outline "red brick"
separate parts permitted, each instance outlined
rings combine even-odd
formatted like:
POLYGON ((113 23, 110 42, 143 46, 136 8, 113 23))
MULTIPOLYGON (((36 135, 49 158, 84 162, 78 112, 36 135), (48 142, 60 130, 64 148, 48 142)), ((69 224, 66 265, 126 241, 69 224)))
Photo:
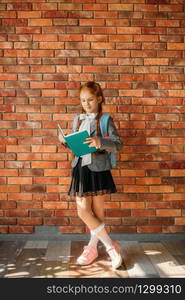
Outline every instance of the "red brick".
POLYGON ((133 6, 134 8, 133 4, 108 4, 108 10, 111 11, 133 11, 133 6))
POLYGON ((94 58, 93 60, 93 64, 96 65, 117 65, 117 58, 94 58))
POLYGON ((159 11, 163 11, 163 12, 167 11, 171 12, 170 11, 176 12, 180 11, 179 12, 183 11, 183 5, 177 5, 173 4, 175 5, 171 4, 173 5, 159 5, 159 11))
POLYGON ((175 218, 175 224, 178 225, 185 225, 185 217, 178 217, 180 218, 175 218))
POLYGON ((156 26, 159 27, 180 27, 179 21, 177 20, 157 20, 156 22, 156 26))
POLYGON ((112 27, 93 27, 92 30, 93 35, 96 34, 102 34, 111 35, 116 34, 116 28, 112 27))
POLYGON ((169 96, 175 97, 173 96, 178 97, 184 97, 185 93, 185 91, 183 90, 175 90, 173 91, 169 91, 169 96))
POLYGON ((105 20, 103 19, 97 19, 99 20, 93 19, 81 19, 80 22, 80 26, 104 26, 105 22, 105 20))
POLYGON ((31 233, 30 234, 34 232, 34 227, 32 226, 9 226, 9 233, 12 234, 22 234, 20 233, 24 234, 27 233, 27 234, 31 233))
POLYGON ((89 10, 100 11, 98 10, 102 11, 100 10, 105 11, 107 10, 107 4, 84 4, 83 6, 84 10, 89 10))
POLYGON ((40 50, 36 49, 38 50, 30 50, 30 57, 53 57, 53 50, 40 50))
POLYGON ((41 160, 41 154, 35 153, 27 153, 29 154, 25 153, 21 153, 23 154, 17 154, 18 160, 41 160))
MULTIPOLYGON (((26 201, 32 200, 32 194, 25 193, 27 194, 21 193, 22 194, 15 193, 11 193, 9 194, 8 195, 8 200, 21 200, 19 201, 23 200, 26 201)), ((19 202, 18 205, 19 207, 19 202)), ((16 205, 16 202, 15 203, 16 205)))
POLYGON ((162 232, 162 226, 156 226, 152 225, 154 226, 138 226, 138 228, 137 232, 140 233, 158 233, 162 232))
MULTIPOLYGON (((33 10, 46 11, 44 10, 48 11, 53 10, 57 10, 57 4, 55 3, 33 3, 33 10)), ((40 2, 42 2, 41 0, 40 2)))
POLYGON ((59 178, 59 184, 60 184, 67 185, 65 184, 69 185, 71 181, 72 180, 68 177, 64 178, 66 177, 63 177, 59 178))
POLYGON ((36 185, 31 184, 33 185, 23 185, 21 188, 21 192, 36 193, 45 193, 45 186, 40 184, 41 185, 36 184, 38 185, 34 184, 36 185))
POLYGON ((49 34, 36 34, 38 35, 33 35, 33 41, 57 41, 57 36, 49 34))
POLYGON ((135 170, 123 169, 125 170, 121 170, 121 176, 129 176, 133 177, 140 176, 144 176, 145 172, 142 170, 135 170))
POLYGON ((30 152, 30 146, 15 145, 17 146, 13 145, 15 146, 7 146, 7 152, 30 152))
POLYGON ((117 33, 120 34, 141 34, 141 28, 137 27, 118 27, 117 29, 117 33))
POLYGON ((16 12, 14 11, 3 11, 2 9, 1 14, 1 18, 3 19, 6 18, 4 19, 9 18, 16 18, 16 12))
POLYGON ((132 212, 132 216, 155 216, 156 214, 155 210, 153 209, 134 209, 132 212))
POLYGON ((185 227, 183 224, 182 226, 178 225, 176 226, 163 226, 163 233, 182 233, 180 232, 184 233, 185 229, 185 227))
POLYGON ((68 218, 62 217, 45 217, 44 220, 44 225, 49 226, 58 226, 62 225, 64 226, 68 225, 68 218))
POLYGON ((6 180, 7 182, 6 177, 1 177, 0 180, 0 184, 6 184, 6 180))
POLYGON ((136 184, 148 185, 161 184, 161 179, 159 178, 153 177, 149 177, 151 178, 136 178, 136 184))
POLYGON ((71 234, 74 233, 85 233, 85 227, 83 226, 64 226, 60 228, 61 233, 67 233, 65 234, 69 233, 71 234))
POLYGON ((70 174, 70 170, 66 170, 60 169, 59 170, 53 169, 46 169, 44 174, 46 175, 44 176, 69 176, 70 174))
POLYGON ((12 178, 8 178, 8 184, 32 184, 32 178, 28 177, 10 177, 12 178))
POLYGON ((164 65, 168 65, 168 59, 166 58, 157 58, 153 59, 145 58, 144 61, 144 65, 161 65, 159 66, 164 65))
POLYGON ((2 25, 5 26, 27 26, 28 22, 26 19, 3 19, 2 21, 2 25))
POLYGON ((46 178, 44 177, 37 178, 39 177, 33 179, 33 181, 34 184, 56 184, 58 183, 58 179, 57 178, 47 177, 46 178))
MULTIPOLYGON (((118 15, 118 12, 116 11, 113 12, 113 11, 108 12, 104 11, 100 12, 102 11, 95 11, 94 13, 94 17, 97 18, 105 18, 106 20, 106 22, 111 22, 110 18, 111 19, 112 18, 113 19, 117 19, 118 15)), ((123 21, 128 25, 128 21, 126 20, 123 21)), ((107 23, 108 26, 112 25, 112 23, 107 23)), ((123 25, 123 22, 122 23, 123 25)))
POLYGON ((181 216, 181 210, 179 209, 157 209, 156 211, 156 215, 159 216, 170 216, 168 217, 175 216, 181 216))
POLYGON ((0 202, 0 208, 3 209, 9 209, 16 208, 16 202, 14 201, 4 201, 0 202))
POLYGON ((16 225, 17 223, 17 222, 16 218, 12 217, 5 217, 7 218, 3 217, 0 217, 0 225, 16 225))
POLYGON ((98 73, 98 72, 102 73, 103 72, 107 72, 107 67, 105 66, 84 66, 83 68, 83 72, 88 72, 86 73, 90 72, 94 72, 98 73))
POLYGON ((114 233, 136 233, 136 226, 132 226, 128 225, 126 226, 123 225, 119 226, 111 226, 111 227, 109 231, 110 233, 110 231, 114 233))
POLYGON ((33 225, 35 226, 42 225, 43 221, 42 223, 42 218, 37 217, 31 218, 23 218, 19 217, 18 219, 17 217, 17 221, 18 225, 33 225))
POLYGON ((28 57, 29 54, 28 50, 4 50, 4 56, 7 57, 5 56, 10 57, 28 57))
POLYGON ((30 211, 30 217, 52 217, 53 215, 53 211, 46 210, 40 209, 42 210, 36 210, 30 211))
POLYGON ((34 120, 32 121, 39 120, 51 120, 51 116, 52 118, 51 114, 43 114, 39 113, 41 114, 37 113, 39 114, 28 114, 28 120, 31 120, 29 121, 34 120))
POLYGON ((175 201, 178 200, 176 201, 180 200, 184 200, 185 198, 185 194, 181 193, 183 194, 179 193, 181 194, 175 193, 171 194, 164 194, 164 196, 163 197, 165 201, 173 201, 171 200, 175 201))
POLYGON ((0 233, 3 234, 7 234, 8 232, 8 226, 2 226, 4 225, 0 226, 0 233))
POLYGON ((6 211, 5 212, 6 217, 27 217, 28 215, 28 210, 24 209, 10 209, 6 211))
POLYGON ((19 13, 18 11, 18 18, 22 19, 26 18, 24 19, 40 18, 41 16, 41 12, 33 11, 31 11, 27 12, 29 11, 24 12, 20 11, 19 13))
POLYGON ((78 10, 82 10, 82 4, 74 3, 75 4, 71 3, 73 4, 69 3, 64 3, 66 4, 59 4, 59 10, 64 11, 66 10, 69 11, 67 10, 71 11, 78 10))
POLYGON ((12 49, 13 47, 13 43, 11 42, 0 42, 0 48, 3 49, 12 49))
POLYGON ((42 152, 40 153, 47 152, 56 152, 56 146, 45 145, 41 146, 35 146, 37 145, 33 146, 32 147, 32 151, 35 152, 42 152))
POLYGON ((121 208, 126 209, 134 209, 132 210, 136 209, 140 209, 145 208, 145 203, 143 202, 123 202, 125 203, 121 203, 121 208))

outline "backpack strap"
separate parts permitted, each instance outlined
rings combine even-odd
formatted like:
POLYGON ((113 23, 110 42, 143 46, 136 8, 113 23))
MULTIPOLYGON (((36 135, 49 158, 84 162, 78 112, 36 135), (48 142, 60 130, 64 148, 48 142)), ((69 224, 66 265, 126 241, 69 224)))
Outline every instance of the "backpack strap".
POLYGON ((100 125, 101 133, 103 137, 108 137, 108 120, 110 116, 109 114, 103 114, 100 119, 100 125))
POLYGON ((79 113, 78 115, 76 115, 73 121, 72 130, 72 132, 75 132, 77 127, 78 122, 80 115, 79 113))
MULTIPOLYGON (((108 114, 103 114, 100 119, 100 125, 101 133, 103 137, 108 138, 108 122, 110 115, 108 114)), ((111 165, 112 167, 116 167, 116 153, 112 152, 110 154, 111 165)))

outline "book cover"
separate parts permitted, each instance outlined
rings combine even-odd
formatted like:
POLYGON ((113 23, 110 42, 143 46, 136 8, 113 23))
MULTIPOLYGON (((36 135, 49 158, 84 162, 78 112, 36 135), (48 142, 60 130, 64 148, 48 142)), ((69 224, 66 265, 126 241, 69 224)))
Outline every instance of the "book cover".
POLYGON ((88 145, 90 144, 83 144, 86 139, 86 138, 90 137, 87 131, 85 130, 80 132, 76 132, 68 135, 64 135, 64 134, 59 124, 58 123, 58 127, 60 131, 60 132, 65 140, 70 149, 71 149, 76 156, 80 156, 91 153, 96 151, 98 150, 94 147, 89 147, 88 145))

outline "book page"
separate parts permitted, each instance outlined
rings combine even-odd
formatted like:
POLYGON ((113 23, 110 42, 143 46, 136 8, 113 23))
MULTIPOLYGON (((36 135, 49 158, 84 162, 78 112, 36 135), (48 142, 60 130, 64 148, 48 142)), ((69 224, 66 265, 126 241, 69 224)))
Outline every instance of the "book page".
POLYGON ((63 138, 65 139, 65 136, 59 124, 58 123, 58 128, 63 138))

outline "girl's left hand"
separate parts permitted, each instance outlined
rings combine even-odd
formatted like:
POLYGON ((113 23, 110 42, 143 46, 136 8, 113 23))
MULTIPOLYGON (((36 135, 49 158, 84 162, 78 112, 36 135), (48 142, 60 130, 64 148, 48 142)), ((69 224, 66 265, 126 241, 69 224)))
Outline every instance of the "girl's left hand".
POLYGON ((100 148, 101 144, 100 142, 100 138, 96 137, 89 137, 88 139, 87 137, 84 143, 85 144, 89 144, 89 147, 93 147, 100 148))

